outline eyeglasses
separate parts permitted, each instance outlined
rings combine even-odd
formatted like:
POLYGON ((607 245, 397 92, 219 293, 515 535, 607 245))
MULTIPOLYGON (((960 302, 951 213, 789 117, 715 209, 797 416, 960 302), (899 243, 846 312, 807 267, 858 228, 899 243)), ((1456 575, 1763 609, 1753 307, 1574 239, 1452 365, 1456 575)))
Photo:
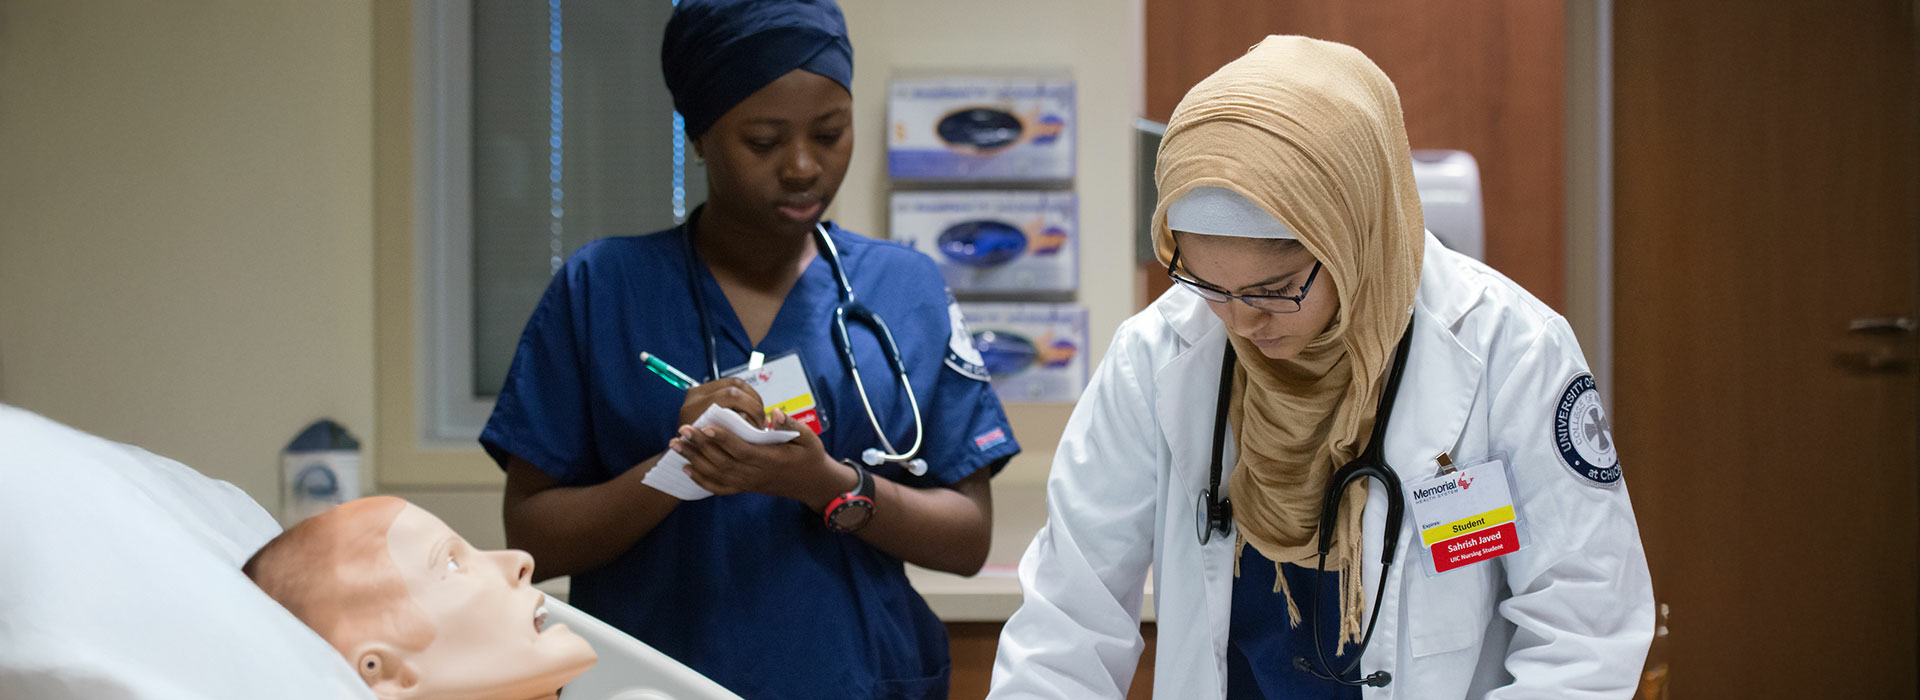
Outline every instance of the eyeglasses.
POLYGON ((1235 295, 1179 273, 1176 269, 1181 252, 1176 248, 1166 270, 1170 279, 1185 289, 1210 302, 1221 303, 1236 299, 1253 308, 1270 313, 1285 314, 1298 312, 1301 308, 1301 303, 1309 292, 1322 266, 1317 260, 1297 295, 1235 295))

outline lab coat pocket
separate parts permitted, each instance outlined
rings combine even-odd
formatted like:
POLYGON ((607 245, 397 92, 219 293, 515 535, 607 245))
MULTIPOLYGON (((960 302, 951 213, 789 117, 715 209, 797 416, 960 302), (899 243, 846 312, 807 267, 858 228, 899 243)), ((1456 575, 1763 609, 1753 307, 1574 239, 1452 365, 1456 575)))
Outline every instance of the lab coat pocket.
POLYGON ((1483 562, 1464 567, 1440 576, 1429 578, 1422 572, 1415 572, 1406 579, 1410 588, 1406 612, 1410 650, 1417 657, 1456 651, 1470 647, 1483 638, 1492 612, 1491 596, 1488 590, 1491 567, 1499 566, 1498 562, 1483 562))

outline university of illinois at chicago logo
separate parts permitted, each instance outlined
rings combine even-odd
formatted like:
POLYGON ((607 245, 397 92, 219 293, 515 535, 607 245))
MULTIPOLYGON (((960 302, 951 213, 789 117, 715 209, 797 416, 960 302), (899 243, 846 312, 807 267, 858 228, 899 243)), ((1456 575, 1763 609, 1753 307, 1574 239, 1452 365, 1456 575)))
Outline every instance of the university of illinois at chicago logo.
POLYGON ((990 374, 986 368, 984 358, 974 344, 972 334, 967 329, 962 311, 949 291, 949 312, 950 330, 949 343, 944 359, 946 365, 962 375, 983 382, 990 381, 990 374))
POLYGON ((1607 487, 1619 484, 1621 477, 1621 469, 1611 429, 1591 374, 1581 373, 1573 378, 1564 390, 1557 404, 1554 426, 1554 443, 1564 465, 1585 482, 1593 486, 1607 487))

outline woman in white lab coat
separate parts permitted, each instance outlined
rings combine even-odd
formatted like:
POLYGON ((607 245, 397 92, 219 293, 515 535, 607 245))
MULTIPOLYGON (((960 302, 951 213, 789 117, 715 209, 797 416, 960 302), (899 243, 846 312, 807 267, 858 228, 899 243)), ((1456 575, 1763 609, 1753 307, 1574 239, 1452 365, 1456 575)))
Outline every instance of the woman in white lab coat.
POLYGON ((1118 698, 1125 695, 1144 644, 1138 630, 1148 572, 1158 628, 1154 689, 1158 698, 1628 698, 1653 633, 1653 600, 1644 554, 1603 409, 1573 334, 1564 319, 1498 272, 1445 248, 1424 231, 1397 94, 1384 73, 1351 47, 1297 37, 1271 37, 1194 88, 1175 110, 1159 153, 1155 243, 1177 286, 1123 325, 1071 419, 1054 460, 1048 488, 1049 519, 1019 566, 1025 602, 1005 626, 994 671, 992 698, 1118 698), (1343 466, 1381 458, 1392 473, 1337 488, 1343 466))

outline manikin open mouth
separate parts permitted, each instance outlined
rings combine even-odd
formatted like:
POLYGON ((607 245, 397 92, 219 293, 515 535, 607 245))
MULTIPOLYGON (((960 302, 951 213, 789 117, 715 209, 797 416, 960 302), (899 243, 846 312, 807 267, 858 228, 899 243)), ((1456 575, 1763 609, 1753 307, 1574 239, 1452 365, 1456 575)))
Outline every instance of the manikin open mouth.
POLYGON ((544 594, 534 611, 533 618, 533 623, 536 634, 544 632, 547 626, 549 618, 549 613, 547 608, 544 603, 545 599, 544 594))

